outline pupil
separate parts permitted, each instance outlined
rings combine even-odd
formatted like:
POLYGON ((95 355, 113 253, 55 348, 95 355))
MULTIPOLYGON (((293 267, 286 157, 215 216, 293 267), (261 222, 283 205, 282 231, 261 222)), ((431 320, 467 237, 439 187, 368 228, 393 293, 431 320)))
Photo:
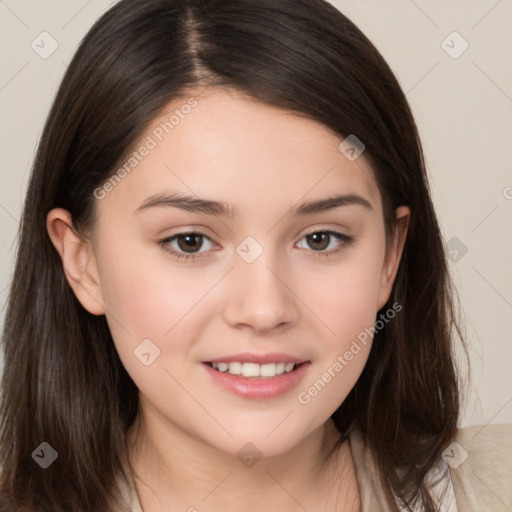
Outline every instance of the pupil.
POLYGON ((190 235, 185 235, 179 238, 178 239, 178 243, 181 249, 185 250, 187 252, 194 252, 189 250, 191 249, 199 249, 201 245, 201 242, 197 243, 197 239, 202 237, 202 235, 192 234, 190 235), (181 241, 185 241, 186 246, 182 244, 181 241))
POLYGON ((317 249, 325 249, 328 245, 328 234, 324 232, 319 232, 311 235, 309 235, 310 239, 312 240, 313 244, 321 244, 321 247, 317 247, 317 249))

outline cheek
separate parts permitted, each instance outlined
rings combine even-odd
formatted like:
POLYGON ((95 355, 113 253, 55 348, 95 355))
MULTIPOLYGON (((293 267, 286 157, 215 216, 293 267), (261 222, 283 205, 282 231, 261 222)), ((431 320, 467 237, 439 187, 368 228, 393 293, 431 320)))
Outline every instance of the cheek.
POLYGON ((308 381, 304 382, 297 396, 298 403, 321 415, 331 416, 342 403, 355 385, 365 366, 371 349, 373 338, 373 328, 376 318, 375 297, 378 279, 376 275, 348 274, 341 273, 337 278, 330 281, 330 291, 322 296, 312 296, 312 302, 316 308, 323 323, 326 327, 322 329, 323 341, 314 369, 308 381))
POLYGON ((325 324, 330 347, 341 350, 355 337, 369 327, 374 325, 378 308, 378 299, 381 280, 381 274, 384 257, 384 241, 377 238, 358 247, 337 264, 330 266, 313 268, 302 277, 303 287, 301 291, 302 296, 308 297, 307 303, 310 308, 325 324))
MULTIPOLYGON (((300 404, 314 407, 332 414, 344 400, 355 384, 365 366, 371 347, 378 306, 377 306, 384 252, 384 240, 375 237, 372 242, 359 247, 338 265, 323 269, 321 275, 306 274, 303 279, 304 284, 308 284, 308 306, 322 320, 323 343, 318 355, 316 368, 309 381, 304 383, 297 398, 300 404), (320 278, 321 285, 311 286, 311 283, 318 283, 320 278)), ((304 288, 301 293, 305 294, 307 290, 304 288)))
POLYGON ((202 327, 202 320, 194 315, 196 306, 200 306, 202 298, 219 276, 211 276, 212 283, 201 273, 180 269, 176 263, 171 263, 161 256, 152 260, 148 254, 143 255, 134 250, 122 254, 104 254, 101 263, 102 287, 109 325, 117 350, 127 370, 139 368, 140 364, 134 353, 144 340, 149 339, 160 350, 158 366, 165 362, 168 346, 172 343, 172 354, 179 356, 190 349, 189 345, 195 337, 190 328, 199 331, 202 327), (194 316, 194 322, 189 321, 194 316))

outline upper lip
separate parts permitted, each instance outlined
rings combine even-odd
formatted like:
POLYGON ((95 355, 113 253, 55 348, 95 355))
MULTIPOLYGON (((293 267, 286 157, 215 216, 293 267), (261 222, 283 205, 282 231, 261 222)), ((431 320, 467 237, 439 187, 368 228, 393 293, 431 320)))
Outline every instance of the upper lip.
POLYGON ((283 353, 247 353, 243 353, 223 356, 218 358, 208 360, 203 362, 214 363, 224 362, 226 363, 235 362, 261 364, 277 363, 279 362, 300 364, 309 360, 283 353))

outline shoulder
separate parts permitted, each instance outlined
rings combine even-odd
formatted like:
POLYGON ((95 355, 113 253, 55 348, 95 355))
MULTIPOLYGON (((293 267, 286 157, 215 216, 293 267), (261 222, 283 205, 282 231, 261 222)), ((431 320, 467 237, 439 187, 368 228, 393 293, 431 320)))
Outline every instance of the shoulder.
MULTIPOLYGON (((438 465, 432 469, 432 477, 442 474, 447 476, 447 468, 455 498, 457 512, 480 512, 484 511, 501 512, 510 512, 512 508, 512 425, 481 425, 467 427, 458 429, 452 441, 444 450, 438 465)), ((383 505, 385 500, 376 462, 375 456, 369 448, 361 432, 356 428, 349 433, 349 440, 364 511, 381 510, 390 510, 383 505)), ((444 508, 445 511, 453 508, 444 508)))
POLYGON ((453 441, 443 452, 443 458, 448 464, 455 494, 458 509, 469 512, 482 510, 505 511, 511 511, 512 505, 512 425, 478 425, 459 429, 453 441))

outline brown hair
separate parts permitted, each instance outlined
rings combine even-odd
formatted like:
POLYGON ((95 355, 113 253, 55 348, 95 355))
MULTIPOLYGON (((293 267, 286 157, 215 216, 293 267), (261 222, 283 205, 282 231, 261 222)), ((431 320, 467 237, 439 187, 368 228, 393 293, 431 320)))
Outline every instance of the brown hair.
POLYGON ((368 361, 356 385, 332 417, 344 437, 354 425, 359 427, 376 455, 390 505, 398 511, 393 492, 399 499, 400 505, 410 507, 417 501, 429 512, 436 510, 424 479, 454 435, 459 412, 459 394, 452 350, 452 330, 462 338, 454 312, 454 297, 438 222, 432 205, 420 141, 408 103, 394 75, 374 46, 343 14, 323 0, 122 0, 103 15, 85 36, 62 81, 45 126, 33 166, 22 217, 15 269, 10 291, 2 341, 5 366, 1 384, 0 445, 0 509, 4 512, 36 510, 108 512, 116 495, 115 478, 122 473, 121 454, 126 453, 125 434, 138 415, 138 390, 120 361, 104 316, 90 315, 77 300, 65 278, 61 261, 46 232, 46 215, 57 206, 70 211, 77 231, 94 225, 94 190, 112 175, 147 126, 169 102, 198 84, 236 88, 267 104, 287 109, 322 123, 344 137, 354 133, 362 140, 382 197, 387 234, 395 227, 394 209, 407 204, 412 212, 407 240, 392 293, 384 311, 397 301, 405 310, 376 334, 368 361), (44 471, 32 458, 32 453, 44 440, 59 452, 58 459, 44 471))

